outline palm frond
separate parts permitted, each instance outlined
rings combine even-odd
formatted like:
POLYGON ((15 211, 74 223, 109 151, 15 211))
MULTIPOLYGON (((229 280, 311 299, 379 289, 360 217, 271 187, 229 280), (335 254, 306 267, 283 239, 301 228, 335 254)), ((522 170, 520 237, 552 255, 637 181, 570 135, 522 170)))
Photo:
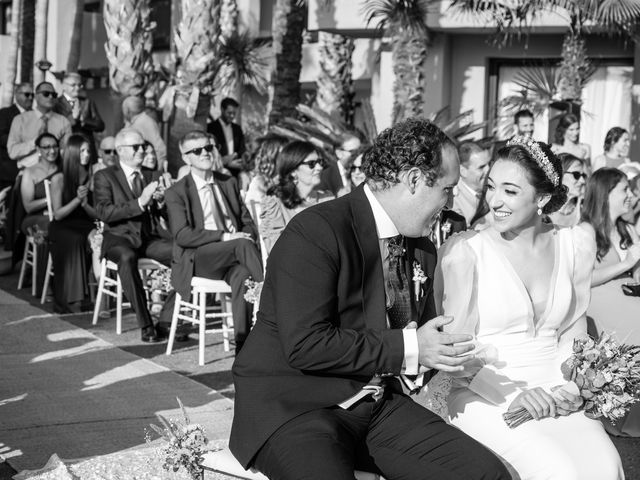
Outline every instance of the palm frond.
POLYGON ((386 31, 391 31, 399 29, 406 30, 414 35, 426 36, 427 32, 426 18, 431 0, 364 0, 362 10, 365 17, 367 26, 377 22, 377 28, 386 31))
POLYGON ((632 23, 637 23, 640 18, 640 0, 601 0, 593 18, 595 23, 608 27, 626 25, 632 23))
POLYGON ((527 96, 531 96, 535 98, 550 100, 555 95, 557 90, 556 86, 558 82, 558 69, 551 66, 544 66, 540 67, 532 67, 519 71, 514 78, 514 83, 528 93, 527 96))
POLYGON ((223 63, 217 81, 217 87, 228 88, 237 81, 241 88, 251 87, 261 94, 265 94, 268 88, 269 70, 268 58, 270 46, 269 40, 255 39, 246 31, 236 32, 227 37, 220 37, 220 53, 223 63))

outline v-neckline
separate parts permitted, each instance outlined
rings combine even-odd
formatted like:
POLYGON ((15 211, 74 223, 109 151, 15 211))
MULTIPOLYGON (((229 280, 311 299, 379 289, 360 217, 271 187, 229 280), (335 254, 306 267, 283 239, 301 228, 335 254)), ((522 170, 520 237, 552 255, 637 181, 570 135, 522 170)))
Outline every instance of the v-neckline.
POLYGON ((536 318, 534 305, 531 295, 524 282, 513 266, 506 254, 502 252, 496 241, 487 230, 487 235, 498 256, 507 270, 513 278, 527 305, 527 309, 531 319, 531 327, 533 332, 537 332, 539 328, 547 318, 551 309, 557 285, 559 266, 559 252, 560 244, 558 238, 559 233, 557 228, 554 227, 552 240, 554 249, 554 262, 549 290, 547 294, 547 301, 544 309, 540 316, 536 318))

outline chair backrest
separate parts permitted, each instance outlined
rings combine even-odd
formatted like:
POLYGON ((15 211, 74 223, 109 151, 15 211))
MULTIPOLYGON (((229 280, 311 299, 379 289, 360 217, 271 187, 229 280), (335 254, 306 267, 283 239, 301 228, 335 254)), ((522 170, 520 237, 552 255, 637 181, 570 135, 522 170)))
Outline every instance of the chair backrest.
POLYGON ((263 238, 260 234, 259 229, 260 231, 261 216, 261 203, 252 199, 249 204, 250 213, 258 229, 258 237, 259 239, 263 265, 263 270, 266 270, 267 259, 268 255, 267 249, 263 238))
POLYGON ((53 221, 54 219, 53 209, 51 195, 51 181, 47 179, 44 182, 45 191, 47 207, 47 212, 49 220, 49 221, 53 221))

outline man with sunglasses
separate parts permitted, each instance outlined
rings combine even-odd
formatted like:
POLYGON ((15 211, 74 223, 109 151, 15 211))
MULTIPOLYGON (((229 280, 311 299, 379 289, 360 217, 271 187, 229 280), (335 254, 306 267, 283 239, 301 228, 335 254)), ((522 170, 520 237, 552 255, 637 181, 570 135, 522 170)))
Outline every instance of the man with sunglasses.
POLYGON ((244 299, 245 281, 250 278, 256 281, 263 281, 263 272, 260 256, 256 245, 257 229, 241 197, 236 179, 218 172, 222 167, 220 156, 214 154, 213 138, 203 132, 196 131, 185 134, 179 145, 183 161, 190 166, 190 172, 166 191, 166 198, 170 228, 174 238, 172 276, 172 285, 183 298, 189 298, 191 289, 190 285, 193 276, 224 280, 231 285, 232 309, 234 325, 236 353, 240 352, 251 326, 252 308, 244 299))
MULTIPOLYGON (((150 258, 170 267, 171 261, 172 242, 159 236, 157 227, 160 216, 166 216, 164 202, 164 189, 159 182, 160 172, 148 170, 142 167, 145 150, 145 143, 140 133, 132 129, 123 129, 115 136, 115 145, 120 163, 96 172, 94 180, 94 199, 97 216, 105 225, 101 254, 118 265, 118 272, 125 295, 131 303, 141 329, 141 341, 146 342, 160 342, 161 338, 156 329, 147 306, 146 296, 137 266, 138 258, 143 257, 150 258)), ((170 318, 173 307, 174 294, 170 294, 163 307, 161 318, 166 319, 170 318)))
POLYGON ((7 145, 9 156, 12 160, 17 162, 18 168, 24 168, 37 163, 38 157, 35 140, 40 134, 47 132, 53 134, 58 140, 61 149, 63 149, 72 130, 69 120, 65 117, 53 111, 57 95, 52 83, 44 81, 37 85, 35 92, 36 105, 34 109, 20 114, 13 120, 9 134, 7 145))
POLYGON ((348 133, 342 139, 340 144, 335 149, 335 154, 337 161, 330 161, 328 166, 323 171, 321 177, 321 183, 317 186, 317 190, 326 190, 330 191, 336 196, 343 192, 350 192, 350 184, 348 168, 353 154, 359 150, 361 146, 361 140, 354 134, 348 133))
POLYGON ((54 107, 54 111, 66 117, 71 122, 73 133, 80 133, 85 135, 88 139, 93 140, 94 132, 100 132, 104 130, 104 123, 93 100, 87 98, 86 93, 83 89, 82 78, 78 73, 70 72, 64 75, 62 86, 62 94, 57 99, 54 107))
POLYGON ((8 137, 13 119, 20 114, 32 109, 33 99, 33 87, 31 83, 24 82, 16 86, 14 97, 14 102, 11 106, 0 109, 0 190, 8 186, 12 186, 18 173, 16 162, 11 160, 8 153, 7 148, 8 137))

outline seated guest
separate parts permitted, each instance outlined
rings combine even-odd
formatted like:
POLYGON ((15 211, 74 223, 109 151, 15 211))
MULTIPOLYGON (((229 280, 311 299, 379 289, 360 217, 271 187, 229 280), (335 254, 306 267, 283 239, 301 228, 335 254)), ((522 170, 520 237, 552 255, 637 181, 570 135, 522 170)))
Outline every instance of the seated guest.
MULTIPOLYGON (((210 152, 213 157, 212 165, 213 171, 229 176, 232 174, 223 165, 221 159, 221 155, 218 149, 215 148, 210 152)), ((188 164, 184 164, 179 169, 177 174, 176 181, 181 179, 189 174, 191 170, 191 166, 188 164)), ((207 134, 211 140, 212 144, 215 144, 215 139, 209 134, 207 134)))
POLYGON ((115 139, 111 136, 107 136, 102 139, 100 143, 98 161, 92 165, 93 172, 91 173, 95 174, 99 170, 116 164, 118 160, 115 148, 115 139))
MULTIPOLYGON (((142 165, 142 167, 152 170, 159 170, 160 166, 158 162, 157 157, 154 146, 149 142, 145 142, 145 153, 142 165)), ((160 181, 164 183, 165 188, 168 188, 172 183, 172 179, 170 174, 166 172, 161 174, 160 181)))
POLYGON ((0 109, 0 191, 8 186, 13 186, 18 173, 18 168, 16 162, 10 158, 7 149, 8 137, 13 119, 20 114, 32 109, 33 99, 33 87, 31 83, 27 82, 23 82, 15 87, 15 102, 10 106, 0 109))
POLYGON ((591 149, 589 145, 584 143, 579 143, 580 125, 579 120, 576 115, 568 113, 564 115, 560 118, 555 130, 555 142, 551 147, 553 151, 557 155, 561 153, 566 153, 571 154, 584 161, 585 165, 589 168, 591 164, 591 149))
POLYGON ((284 147, 277 158, 278 183, 269 189, 261 205, 260 222, 260 234, 269 253, 287 224, 296 214, 312 205, 334 198, 331 193, 314 189, 320 182, 321 173, 324 167, 324 161, 314 146, 310 142, 294 141, 284 147))
MULTIPOLYGON (((626 176, 618 170, 604 167, 595 171, 587 183, 582 213, 582 221, 589 225, 595 238, 597 249, 597 259, 592 278, 591 302, 587 313, 594 321, 599 332, 614 333, 619 341, 630 344, 640 345, 640 297, 623 295, 623 285, 640 280, 640 240, 634 228, 621 218, 631 210, 632 197, 626 176)), ((640 407, 635 405, 626 418, 618 421, 615 426, 605 423, 608 431, 616 435, 640 436, 640 407)))
POLYGON ((606 134, 603 147, 604 153, 594 158, 592 166, 593 172, 602 167, 618 168, 629 162, 630 138, 629 132, 623 128, 619 127, 613 127, 606 134))
POLYGON ((262 202, 268 189, 274 185, 276 174, 276 159, 279 153, 289 141, 287 138, 275 135, 269 135, 258 140, 259 144, 252 158, 252 162, 255 166, 252 172, 253 176, 249 184, 245 197, 245 201, 248 205, 251 202, 262 202))
POLYGON ((453 210, 464 217, 469 226, 478 206, 480 196, 489 166, 490 157, 489 151, 484 149, 478 144, 474 142, 463 142, 458 149, 460 162, 460 180, 454 192, 453 205, 453 210))
POLYGON ((83 89, 82 78, 78 73, 72 72, 65 73, 62 83, 62 95, 58 96, 54 107, 54 111, 66 117, 71 124, 73 133, 79 133, 84 135, 92 144, 94 140, 94 132, 100 132, 104 130, 104 123, 99 113, 95 102, 87 97, 86 93, 83 89))
POLYGON ((561 153, 557 155, 562 165, 562 184, 567 187, 567 200, 561 208, 547 216, 550 222, 561 227, 573 227, 579 222, 582 203, 584 198, 584 194, 587 175, 586 172, 586 161, 569 153, 561 153))
POLYGON ((88 293, 89 247, 87 240, 89 234, 94 227, 95 211, 91 204, 92 200, 89 188, 92 166, 97 161, 94 143, 81 134, 72 134, 62 157, 62 172, 53 176, 51 184, 51 191, 54 220, 49 227, 49 242, 55 276, 62 281, 54 282, 54 310, 59 313, 65 313, 76 311, 88 293))
MULTIPOLYGON (((164 189, 158 182, 161 173, 142 168, 145 143, 140 133, 132 129, 123 129, 116 135, 115 144, 120 164, 103 169, 96 173, 94 181, 94 204, 98 218, 105 223, 103 236, 102 251, 103 256, 117 264, 118 270, 124 293, 129 300, 136 314, 142 342, 157 342, 161 340, 154 325, 147 307, 147 300, 137 265, 138 259, 145 256, 170 267, 172 243, 160 237, 154 227, 156 217, 166 214, 164 203, 164 189)), ((165 304, 161 316, 166 322, 171 316, 173 308, 173 295, 170 295, 165 304)))
POLYGON ((43 133, 50 133, 55 137, 61 148, 65 145, 67 137, 71 134, 71 125, 65 117, 53 111, 57 94, 52 84, 48 82, 41 82, 36 88, 35 95, 36 105, 34 109, 23 113, 13 119, 7 143, 7 148, 10 158, 17 162, 18 168, 22 168, 32 165, 38 161, 38 151, 33 141, 43 133))
POLYGON ((222 165, 219 157, 212 154, 215 148, 209 135, 204 132, 194 131, 185 135, 179 145, 183 160, 191 167, 191 172, 166 191, 166 198, 170 228, 174 239, 172 272, 171 276, 173 285, 183 298, 190 298, 192 276, 223 280, 230 284, 232 291, 232 309, 234 324, 236 353, 240 352, 251 326, 252 308, 244 299, 245 281, 251 278, 256 281, 263 281, 263 272, 260 257, 255 241, 257 233, 250 215, 241 198, 236 179, 216 172, 222 165))
POLYGON ((122 104, 122 111, 126 127, 134 129, 139 132, 143 139, 153 145, 157 156, 157 160, 160 166, 160 170, 165 171, 165 164, 167 160, 167 153, 166 146, 162 137, 159 123, 145 111, 145 102, 144 98, 136 96, 130 96, 125 98, 122 104))
POLYGON ((321 181, 317 188, 324 191, 330 191, 337 197, 340 193, 344 194, 349 192, 351 187, 349 180, 348 166, 353 154, 361 147, 361 141, 355 134, 347 133, 341 140, 340 144, 335 149, 335 154, 337 161, 330 159, 327 168, 322 172, 321 181))
MULTIPOLYGON (((357 150, 352 153, 348 166, 348 174, 350 186, 349 191, 353 190, 365 181, 366 177, 362 169, 362 160, 365 152, 371 147, 364 145, 357 150)), ((349 192, 344 191, 345 194, 349 192)))

